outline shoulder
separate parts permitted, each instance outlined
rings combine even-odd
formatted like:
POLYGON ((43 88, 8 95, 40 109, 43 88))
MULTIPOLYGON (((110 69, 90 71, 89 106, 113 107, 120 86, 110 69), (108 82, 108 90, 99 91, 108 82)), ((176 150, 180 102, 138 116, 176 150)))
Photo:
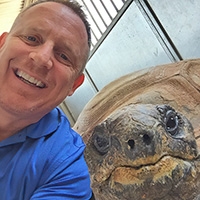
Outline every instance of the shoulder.
POLYGON ((52 112, 45 116, 43 120, 42 125, 43 129, 45 126, 45 130, 42 130, 48 135, 44 135, 43 141, 44 143, 44 147, 47 146, 50 151, 49 153, 55 153, 56 155, 63 154, 63 157, 68 157, 77 153, 83 153, 84 149, 85 149, 85 145, 81 136, 71 128, 69 121, 66 116, 61 109, 57 108, 52 111, 52 112))
MULTIPOLYGON (((48 163, 48 167, 57 168, 60 163, 65 162, 66 165, 70 165, 75 160, 83 154, 85 147, 84 143, 81 136, 72 129, 68 120, 65 114, 64 114, 60 108, 56 108, 42 118, 39 122, 31 126, 27 129, 28 135, 25 146, 31 151, 29 152, 34 151, 35 154, 38 153, 38 157, 37 161, 39 161, 38 164, 43 164, 48 163)), ((26 149, 27 153, 29 151, 26 149)))
POLYGON ((57 127, 57 128, 52 135, 52 139, 54 136, 57 144, 58 144, 58 140, 62 145, 62 143, 67 146, 69 147, 67 148, 69 152, 74 151, 72 150, 76 151, 79 149, 84 149, 85 147, 85 145, 82 138, 77 132, 72 129, 70 124, 69 121, 66 116, 61 109, 57 108, 59 123, 57 127))
POLYGON ((36 140, 41 138, 45 138, 45 142, 48 143, 52 143, 55 139, 57 143, 64 143, 69 145, 72 144, 78 148, 85 146, 83 142, 82 137, 76 132, 72 129, 68 119, 61 109, 59 108, 55 108, 41 119, 37 123, 33 124, 26 129, 27 135, 29 137, 36 140))

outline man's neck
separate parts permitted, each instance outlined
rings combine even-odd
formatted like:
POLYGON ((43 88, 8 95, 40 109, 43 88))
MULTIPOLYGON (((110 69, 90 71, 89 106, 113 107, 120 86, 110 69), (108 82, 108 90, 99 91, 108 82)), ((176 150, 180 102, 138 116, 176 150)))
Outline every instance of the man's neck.
POLYGON ((5 111, 0 108, 0 141, 1 141, 17 133, 17 132, 32 123, 30 122, 28 121, 30 120, 19 118, 19 116, 17 116, 11 113, 5 111))

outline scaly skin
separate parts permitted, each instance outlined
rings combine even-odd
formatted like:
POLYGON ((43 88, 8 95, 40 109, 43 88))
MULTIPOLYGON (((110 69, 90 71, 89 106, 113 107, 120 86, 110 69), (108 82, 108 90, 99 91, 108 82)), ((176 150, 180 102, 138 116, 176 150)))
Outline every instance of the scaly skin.
POLYGON ((170 107, 165 105, 161 105, 157 106, 148 104, 131 104, 120 109, 115 112, 103 122, 97 126, 88 142, 85 154, 91 174, 92 184, 93 189, 98 200, 118 199, 124 200, 129 199, 136 200, 147 199, 145 200, 182 199, 193 200, 196 196, 200 194, 200 162, 198 159, 198 151, 192 127, 189 121, 183 116, 170 107))

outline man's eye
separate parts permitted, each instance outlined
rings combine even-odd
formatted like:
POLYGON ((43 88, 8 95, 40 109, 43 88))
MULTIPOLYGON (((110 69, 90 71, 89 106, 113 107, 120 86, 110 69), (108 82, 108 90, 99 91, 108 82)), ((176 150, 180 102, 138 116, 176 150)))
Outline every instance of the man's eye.
POLYGON ((27 43, 29 45, 34 45, 32 46, 37 45, 41 43, 41 39, 35 36, 29 35, 25 36, 27 35, 25 35, 21 37, 25 43, 27 43))
POLYGON ((64 54, 61 53, 60 56, 63 60, 68 60, 68 57, 64 54))
POLYGON ((72 63, 69 57, 67 57, 69 56, 63 53, 57 52, 56 55, 57 60, 61 63, 69 67, 70 66, 72 66, 72 63))
POLYGON ((27 36, 27 38, 26 36, 27 40, 35 42, 37 39, 36 37, 32 36, 27 36))

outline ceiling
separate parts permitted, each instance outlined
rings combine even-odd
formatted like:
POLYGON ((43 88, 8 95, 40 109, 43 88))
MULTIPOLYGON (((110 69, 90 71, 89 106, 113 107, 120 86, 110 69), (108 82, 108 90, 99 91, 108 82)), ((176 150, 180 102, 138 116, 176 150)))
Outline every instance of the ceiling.
POLYGON ((23 0, 0 0, 0 22, 1 26, 0 27, 0 34, 4 32, 5 31, 9 31, 10 28, 15 18, 19 12, 21 8, 23 0))
POLYGON ((14 20, 22 8, 27 5, 34 0, 0 0, 0 34, 1 34, 5 31, 9 31, 14 20))

